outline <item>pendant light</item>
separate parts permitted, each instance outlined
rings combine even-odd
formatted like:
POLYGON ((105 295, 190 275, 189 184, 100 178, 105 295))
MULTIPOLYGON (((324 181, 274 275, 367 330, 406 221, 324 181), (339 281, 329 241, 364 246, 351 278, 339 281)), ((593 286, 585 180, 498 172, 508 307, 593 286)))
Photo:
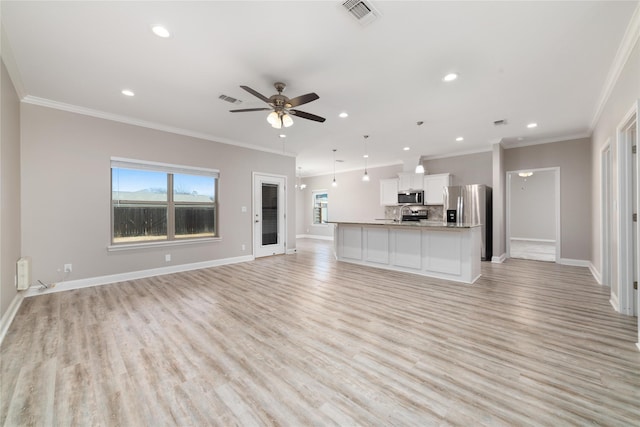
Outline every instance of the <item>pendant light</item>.
POLYGON ((338 184, 337 183, 335 175, 336 163, 335 154, 337 150, 338 149, 333 149, 333 176, 332 187, 337 187, 338 184))
POLYGON ((306 188, 306 184, 302 183, 301 178, 301 171, 302 167, 298 166, 298 170, 299 172, 297 175, 297 182, 295 186, 296 189, 303 190, 306 188))
MULTIPOLYGON (((415 169, 415 173, 424 175, 425 174, 425 170, 423 165, 422 163, 422 159, 420 158, 419 157, 418 164, 415 169)), ((424 123, 423 121, 419 121, 416 123, 419 128, 424 123)))
POLYGON ((370 180, 367 169, 367 162, 368 156, 367 143, 368 135, 364 135, 364 141, 365 155, 364 153, 365 164, 364 173, 362 177, 362 181, 365 182, 369 182, 370 180))

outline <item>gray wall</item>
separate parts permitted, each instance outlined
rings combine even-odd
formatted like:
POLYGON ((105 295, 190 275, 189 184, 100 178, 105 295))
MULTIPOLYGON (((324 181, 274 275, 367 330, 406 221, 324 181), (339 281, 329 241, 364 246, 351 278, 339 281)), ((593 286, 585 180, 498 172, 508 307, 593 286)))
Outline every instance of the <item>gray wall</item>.
POLYGON ((21 209, 20 182, 20 103, 16 92, 5 66, 4 62, 0 61, 0 86, 1 96, 0 119, 1 132, 0 139, 0 199, 1 203, 0 216, 0 317, 4 315, 17 293, 14 282, 16 262, 21 255, 20 231, 21 227, 20 216, 21 209))
POLYGON ((592 230, 592 205, 591 182, 592 178, 591 165, 591 142, 589 138, 572 140, 508 149, 504 150, 504 164, 506 171, 552 167, 560 167, 561 253, 561 258, 576 260, 591 260, 592 230))
POLYGON ((556 187, 554 170, 537 171, 528 177, 521 177, 516 173, 510 173, 508 178, 509 182, 510 210, 509 214, 510 238, 517 238, 551 240, 556 240, 556 200, 555 193, 556 187))
MULTIPOLYGON (((626 62, 596 123, 592 136, 592 167, 594 171, 591 182, 591 191, 593 195, 591 209, 593 216, 591 227, 592 244, 590 258, 596 271, 600 274, 602 273, 601 213, 602 207, 601 188, 602 170, 600 161, 603 148, 609 143, 613 162, 612 169, 612 206, 617 206, 618 202, 617 187, 618 189, 617 144, 616 128, 630 109, 640 98, 640 43, 637 39, 630 56, 626 62)), ((611 291, 616 301, 619 293, 617 271, 616 266, 618 262, 617 244, 618 240, 616 233, 618 222, 614 210, 612 220, 611 248, 605 248, 611 252, 611 263, 613 267, 611 273, 611 283, 604 283, 611 286, 611 291)))
POLYGON ((327 190, 329 202, 328 212, 329 220, 343 221, 348 220, 370 220, 376 218, 384 218, 385 212, 384 206, 380 206, 380 179, 397 178, 398 173, 402 171, 402 164, 373 168, 368 168, 369 182, 362 182, 363 170, 336 173, 337 188, 332 187, 333 174, 304 178, 303 182, 307 184, 305 191, 298 191, 297 195, 302 201, 301 205, 302 211, 298 213, 298 223, 297 229, 299 235, 333 236, 333 226, 312 226, 312 191, 317 190, 327 190))
MULTIPOLYGON (((22 104, 22 253, 32 256, 34 278, 48 282, 59 281, 65 276, 58 271, 66 263, 73 263, 73 273, 66 279, 71 280, 250 255, 252 246, 252 171, 286 175, 290 184, 295 184, 295 158, 253 150, 28 104, 22 104), (106 251, 110 241, 110 160, 112 156, 190 166, 219 169, 219 225, 221 241, 160 248, 150 248, 112 252, 106 251), (164 254, 172 254, 172 262, 166 263, 164 259, 164 254), (241 244, 246 244, 247 250, 241 251, 241 244), (247 207, 247 212, 241 213, 242 206, 247 207)), ((288 185, 288 210, 287 249, 295 248, 295 190, 293 185, 288 185)))
POLYGON ((493 166, 492 151, 434 159, 423 159, 423 165, 428 174, 452 173, 452 185, 483 184, 493 188, 492 170, 493 166))

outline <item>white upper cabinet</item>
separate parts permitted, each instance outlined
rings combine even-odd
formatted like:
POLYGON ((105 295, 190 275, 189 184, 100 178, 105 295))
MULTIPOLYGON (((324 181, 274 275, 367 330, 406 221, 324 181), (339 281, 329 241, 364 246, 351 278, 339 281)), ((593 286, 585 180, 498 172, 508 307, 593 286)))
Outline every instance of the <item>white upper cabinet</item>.
POLYGON ((386 206, 397 205, 398 189, 398 179, 380 179, 380 205, 386 206))
POLYGON ((440 174, 424 175, 425 205, 443 205, 443 193, 444 187, 451 185, 451 174, 446 173, 440 174))
POLYGON ((423 174, 418 174, 411 172, 402 172, 398 174, 399 178, 398 185, 398 191, 415 190, 423 190, 424 186, 423 174))

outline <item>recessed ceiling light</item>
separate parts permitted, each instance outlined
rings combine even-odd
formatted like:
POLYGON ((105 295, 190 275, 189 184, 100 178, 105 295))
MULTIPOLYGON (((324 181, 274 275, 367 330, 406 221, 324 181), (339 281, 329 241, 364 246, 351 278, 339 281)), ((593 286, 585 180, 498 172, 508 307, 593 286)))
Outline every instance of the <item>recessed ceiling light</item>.
POLYGON ((460 136, 461 137, 457 137, 456 140, 458 142, 460 142, 464 140, 464 138, 460 136))
POLYGON ((536 123, 529 123, 527 126, 527 128, 535 128, 539 125, 536 123))
POLYGON ((340 118, 347 118, 349 116, 348 113, 344 112, 341 112, 339 115, 340 118))
POLYGON ((166 38, 170 37, 170 33, 169 32, 165 27, 161 26, 154 26, 153 28, 152 26, 152 31, 159 37, 166 38))
POLYGON ((410 147, 406 146, 408 147, 404 147, 403 150, 405 151, 409 151, 410 149, 410 147))
POLYGON ((279 137, 282 138, 286 138, 286 135, 284 134, 280 134, 279 137))
POLYGON ((364 154, 363 157, 363 158, 367 158, 370 156, 368 154, 364 154))
POLYGON ((458 74, 454 73, 450 73, 446 75, 445 75, 442 80, 445 82, 450 82, 455 80, 458 78, 458 74))
POLYGON ((126 96, 132 97, 136 94, 134 92, 128 89, 125 89, 121 91, 122 94, 126 96))

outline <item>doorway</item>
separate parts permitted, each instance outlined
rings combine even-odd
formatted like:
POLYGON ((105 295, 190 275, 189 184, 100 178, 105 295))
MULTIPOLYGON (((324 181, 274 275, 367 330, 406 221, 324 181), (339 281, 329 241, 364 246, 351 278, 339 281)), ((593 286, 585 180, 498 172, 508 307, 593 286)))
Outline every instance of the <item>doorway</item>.
POLYGON ((506 229, 507 257, 554 262, 559 262, 560 258, 560 168, 543 168, 507 172, 507 208, 506 229))
POLYGON ((254 173, 253 182, 253 230, 254 258, 285 253, 286 247, 286 214, 286 201, 285 197, 286 177, 282 176, 254 173))
MULTIPOLYGON (((619 312, 624 314, 638 316, 638 293, 634 286, 638 279, 638 266, 640 262, 638 251, 638 229, 637 225, 638 195, 637 150, 638 120, 639 101, 632 108, 625 116, 617 130, 618 172, 619 207, 618 212, 618 282, 619 290, 618 294, 619 312)), ((639 343, 640 341, 640 320, 639 322, 639 343)))

